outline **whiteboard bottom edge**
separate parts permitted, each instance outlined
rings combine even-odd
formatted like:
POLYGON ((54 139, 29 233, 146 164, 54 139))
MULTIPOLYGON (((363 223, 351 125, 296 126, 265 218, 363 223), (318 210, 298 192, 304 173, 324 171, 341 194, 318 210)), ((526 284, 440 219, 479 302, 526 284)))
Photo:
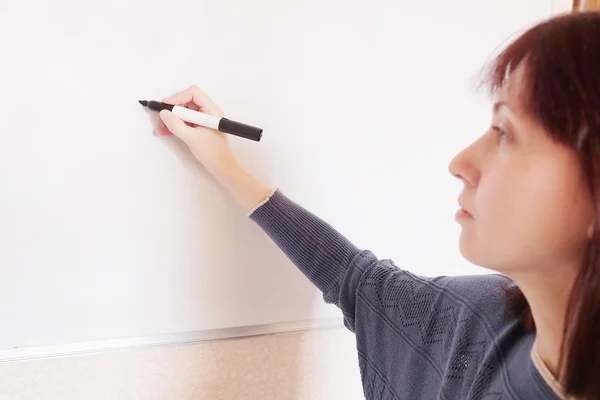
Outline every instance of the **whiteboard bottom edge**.
POLYGON ((174 345, 195 344, 209 341, 257 336, 279 333, 320 329, 344 327, 342 318, 321 318, 323 319, 292 321, 267 324, 185 332, 154 335, 149 336, 58 344, 0 349, 0 363, 59 357, 91 354, 101 352, 124 350, 174 345))

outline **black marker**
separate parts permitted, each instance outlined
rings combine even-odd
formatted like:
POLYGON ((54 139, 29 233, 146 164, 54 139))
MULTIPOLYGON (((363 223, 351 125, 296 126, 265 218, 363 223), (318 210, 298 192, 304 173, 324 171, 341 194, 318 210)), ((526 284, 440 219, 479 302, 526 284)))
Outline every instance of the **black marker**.
POLYGON ((166 109, 172 112, 184 121, 209 128, 255 141, 260 141, 263 129, 230 120, 224 117, 219 117, 196 111, 180 106, 168 104, 156 101, 139 100, 139 103, 148 108, 155 111, 159 111, 166 109))

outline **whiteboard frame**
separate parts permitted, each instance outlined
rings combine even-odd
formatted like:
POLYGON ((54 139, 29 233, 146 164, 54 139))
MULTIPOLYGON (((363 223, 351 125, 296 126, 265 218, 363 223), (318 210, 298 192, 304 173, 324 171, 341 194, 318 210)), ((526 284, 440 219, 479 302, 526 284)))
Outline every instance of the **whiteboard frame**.
POLYGON ((319 318, 321 319, 293 321, 258 325, 175 333, 138 337, 82 342, 78 342, 53 345, 21 347, 0 350, 0 363, 80 355, 84 355, 101 352, 136 349, 163 346, 196 344, 218 340, 249 337, 280 333, 324 329, 328 329, 344 327, 343 318, 319 318))

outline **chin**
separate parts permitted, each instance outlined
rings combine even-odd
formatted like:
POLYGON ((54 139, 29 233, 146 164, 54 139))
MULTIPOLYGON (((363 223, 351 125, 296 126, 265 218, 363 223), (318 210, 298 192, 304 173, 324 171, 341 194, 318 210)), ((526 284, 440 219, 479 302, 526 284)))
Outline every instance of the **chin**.
POLYGON ((482 254, 481 247, 477 245, 473 239, 466 234, 465 234, 464 229, 461 233, 459 240, 459 250, 462 256, 468 261, 473 264, 480 266, 485 266, 486 262, 484 254, 482 254))
POLYGON ((484 249, 479 243, 466 235, 462 232, 460 237, 459 244, 459 249, 462 256, 468 261, 473 264, 484 268, 502 273, 510 272, 512 265, 514 268, 514 263, 508 262, 505 260, 501 260, 501 254, 492 254, 484 249))

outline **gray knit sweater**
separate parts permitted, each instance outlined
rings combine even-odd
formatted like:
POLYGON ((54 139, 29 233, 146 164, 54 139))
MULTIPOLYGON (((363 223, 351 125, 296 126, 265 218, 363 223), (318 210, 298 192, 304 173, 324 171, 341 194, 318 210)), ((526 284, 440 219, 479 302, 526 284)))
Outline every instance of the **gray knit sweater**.
POLYGON ((380 260, 369 250, 360 250, 329 225, 276 190, 269 201, 257 208, 250 216, 272 239, 323 294, 324 302, 336 304, 343 313, 344 325, 355 334, 364 394, 367 399, 435 400, 474 399, 496 400, 517 399, 559 399, 537 370, 531 359, 532 345, 536 335, 524 333, 515 317, 507 308, 502 286, 515 284, 508 277, 499 274, 427 277, 416 275, 388 260, 380 260))

